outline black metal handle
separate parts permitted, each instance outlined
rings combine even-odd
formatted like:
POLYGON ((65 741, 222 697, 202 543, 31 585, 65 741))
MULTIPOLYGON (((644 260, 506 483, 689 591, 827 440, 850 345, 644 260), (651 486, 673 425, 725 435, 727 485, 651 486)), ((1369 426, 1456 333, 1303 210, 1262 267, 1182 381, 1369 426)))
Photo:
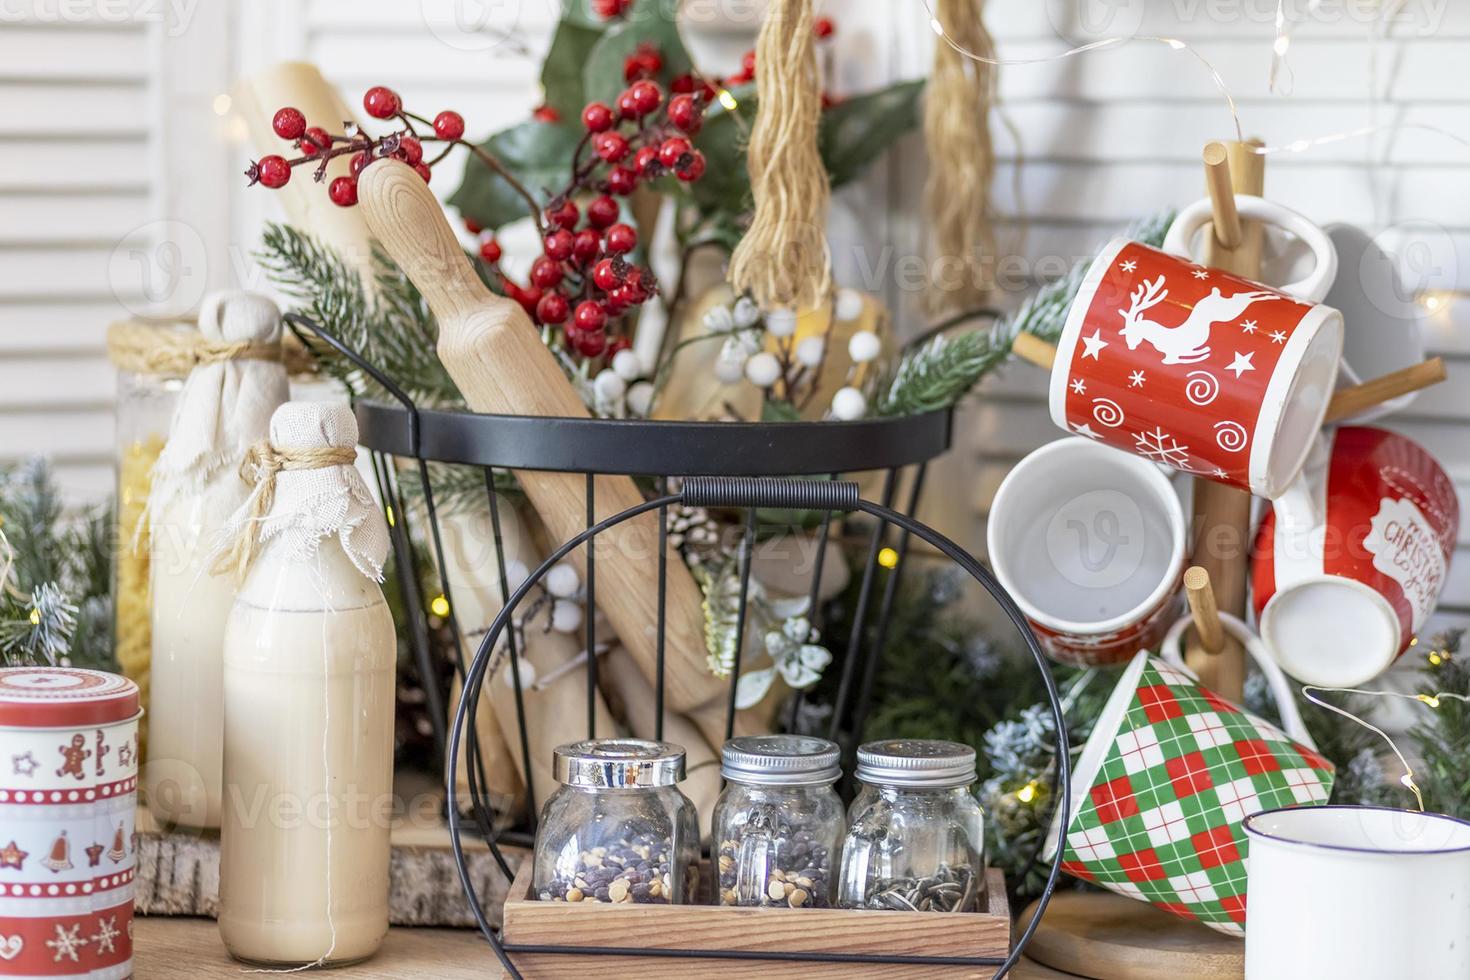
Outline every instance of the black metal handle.
POLYGON ((860 498, 859 487, 856 482, 846 481, 743 477, 690 477, 683 482, 682 501, 689 506, 740 507, 818 510, 849 512, 858 509, 860 498))

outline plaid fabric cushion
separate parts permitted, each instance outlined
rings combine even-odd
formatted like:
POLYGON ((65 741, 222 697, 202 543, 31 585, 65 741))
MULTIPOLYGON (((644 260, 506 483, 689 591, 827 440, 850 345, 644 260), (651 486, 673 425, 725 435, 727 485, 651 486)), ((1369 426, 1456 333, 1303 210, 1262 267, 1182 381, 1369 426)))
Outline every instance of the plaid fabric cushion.
POLYGON ((1327 759, 1299 745, 1270 724, 1200 688, 1192 678, 1160 660, 1150 659, 1145 665, 1133 699, 1090 793, 1074 816, 1065 837, 1063 871, 1230 934, 1242 935, 1245 920, 1247 838, 1241 825, 1244 816, 1269 808, 1326 802, 1335 772, 1327 759))

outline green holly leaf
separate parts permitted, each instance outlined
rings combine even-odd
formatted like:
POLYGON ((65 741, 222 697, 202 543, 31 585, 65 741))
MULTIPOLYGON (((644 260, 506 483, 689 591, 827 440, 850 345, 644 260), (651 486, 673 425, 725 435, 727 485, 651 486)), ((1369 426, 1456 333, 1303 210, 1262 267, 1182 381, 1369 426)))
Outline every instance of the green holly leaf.
MULTIPOLYGON (((515 176, 542 206, 570 183, 572 158, 582 135, 579 126, 566 123, 550 123, 532 120, 494 134, 480 146, 492 154, 515 176)), ((474 157, 467 161, 463 183, 447 201, 463 214, 491 231, 530 215, 528 205, 510 184, 474 157)))
POLYGON ((626 86, 623 63, 643 44, 649 44, 659 50, 664 66, 657 79, 666 84, 670 79, 691 71, 692 61, 679 33, 676 19, 678 0, 637 0, 620 21, 613 23, 603 34, 587 55, 583 72, 583 89, 587 101, 601 101, 612 106, 626 86))
POLYGON ((832 187, 836 188, 860 176, 865 169, 903 135, 915 128, 919 121, 919 99, 924 87, 922 79, 898 84, 877 91, 845 99, 822 114, 819 141, 822 156, 832 187))
POLYGON ((583 69, 590 53, 603 36, 605 30, 567 15, 559 22, 543 65, 540 78, 544 93, 545 102, 557 111, 563 120, 571 122, 578 120, 587 101, 583 83, 583 69))

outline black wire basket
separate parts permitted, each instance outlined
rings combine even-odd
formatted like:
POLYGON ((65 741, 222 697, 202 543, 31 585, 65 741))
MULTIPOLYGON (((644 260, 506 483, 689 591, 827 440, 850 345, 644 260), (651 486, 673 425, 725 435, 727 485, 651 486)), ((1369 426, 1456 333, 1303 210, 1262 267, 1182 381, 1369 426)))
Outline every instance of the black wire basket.
MULTIPOLYGON (((593 538, 627 521, 658 512, 658 655, 655 682, 655 737, 661 738, 664 715, 664 610, 669 509, 677 505, 743 510, 745 519, 738 549, 740 592, 726 719, 726 735, 734 727, 752 554, 762 514, 783 510, 821 513, 808 608, 815 624, 824 557, 834 521, 861 513, 869 519, 866 550, 828 734, 850 752, 863 728, 907 552, 916 538, 950 560, 984 588, 1012 622, 1041 671, 1057 733, 1057 819, 1066 826, 1070 791, 1069 756, 1062 706, 1045 657, 1021 611, 984 565, 957 544, 913 518, 923 493, 927 465, 950 447, 950 412, 850 422, 703 423, 504 416, 422 409, 387 375, 313 322, 294 313, 286 317, 293 329, 330 346, 388 391, 397 404, 361 399, 355 405, 362 446, 366 448, 390 524, 399 589, 441 759, 465 759, 469 800, 462 799, 452 764, 447 769, 448 818, 455 859, 472 913, 509 977, 520 978, 517 955, 629 956, 628 947, 557 944, 519 945, 503 942, 480 898, 468 866, 463 834, 483 838, 507 883, 515 876, 501 844, 530 845, 537 815, 529 811, 524 826, 498 828, 484 786, 483 758, 474 734, 481 690, 494 652, 505 640, 526 780, 532 770, 514 618, 518 607, 554 566, 579 548, 585 548, 587 608, 596 608, 593 538), (502 553, 495 563, 503 605, 471 658, 460 645, 429 463, 461 464, 482 469, 497 554, 502 532, 495 471, 538 470, 586 474, 588 524, 512 589, 502 553), (418 535, 428 543, 446 597, 462 693, 450 724, 429 637, 428 616, 416 576, 414 546, 400 473, 416 471, 427 528, 418 535), (651 480, 651 499, 598 521, 593 515, 592 477, 605 473, 651 480), (867 501, 844 475, 882 471, 881 502, 867 501), (895 528, 897 562, 876 597, 881 553, 895 528), (894 508, 903 472, 912 467, 901 508, 894 508)), ((1055 888, 1060 868, 1052 866, 1035 913, 1004 957, 861 953, 815 950, 638 949, 638 955, 714 960, 773 960, 875 967, 994 968, 999 978, 1019 959, 1055 888)), ((588 736, 593 738, 597 664, 594 615, 585 616, 588 736)))

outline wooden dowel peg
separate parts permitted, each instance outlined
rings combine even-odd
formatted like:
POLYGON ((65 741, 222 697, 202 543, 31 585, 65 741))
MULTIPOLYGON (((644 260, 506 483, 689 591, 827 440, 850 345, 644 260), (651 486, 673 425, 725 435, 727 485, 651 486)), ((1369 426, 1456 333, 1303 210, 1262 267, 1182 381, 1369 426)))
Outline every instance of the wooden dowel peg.
POLYGON ((1447 380, 1447 370, 1442 358, 1436 357, 1423 362, 1336 392, 1331 399, 1323 423, 1338 422, 1387 401, 1447 380))
POLYGON ((1228 150, 1224 143, 1215 141, 1207 144, 1203 154, 1209 195, 1212 203, 1213 233, 1218 244, 1225 249, 1237 249, 1243 242, 1243 230, 1232 184, 1228 150))
POLYGON ((1190 610, 1201 648, 1211 654, 1219 654, 1224 648, 1225 636, 1208 570, 1200 566, 1192 566, 1185 571, 1184 582, 1190 610))
POLYGON ((1045 369, 1050 370, 1055 362, 1057 351, 1056 346, 1029 333, 1023 331, 1018 333, 1013 342, 1012 351, 1016 356, 1045 369))

